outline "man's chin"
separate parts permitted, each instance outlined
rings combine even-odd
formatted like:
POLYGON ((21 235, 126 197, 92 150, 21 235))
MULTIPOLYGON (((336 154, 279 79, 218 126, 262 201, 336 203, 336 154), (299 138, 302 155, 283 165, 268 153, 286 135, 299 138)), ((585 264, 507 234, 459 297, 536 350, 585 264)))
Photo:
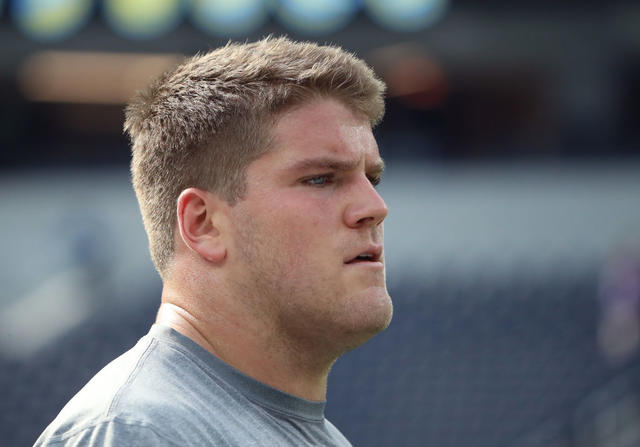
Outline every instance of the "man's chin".
POLYGON ((393 307, 391 299, 385 286, 368 288, 352 297, 354 305, 352 309, 352 320, 346 337, 349 341, 347 350, 354 349, 388 327, 391 321, 393 313, 393 307))

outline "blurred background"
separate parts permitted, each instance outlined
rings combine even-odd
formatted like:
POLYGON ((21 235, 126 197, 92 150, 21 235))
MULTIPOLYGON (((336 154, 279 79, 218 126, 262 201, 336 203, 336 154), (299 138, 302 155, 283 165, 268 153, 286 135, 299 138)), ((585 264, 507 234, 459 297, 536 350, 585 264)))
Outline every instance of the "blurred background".
POLYGON ((640 4, 635 0, 518 0, 233 0, 0 0, 0 437, 4 445, 31 445, 66 402, 103 365, 133 345, 153 321, 162 285, 152 266, 128 171, 129 151, 122 129, 124 104, 134 91, 185 57, 234 40, 257 39, 270 33, 343 46, 366 60, 388 84, 387 115, 375 132, 389 169, 380 188, 391 210, 385 226, 389 287, 395 302, 394 321, 387 331, 338 361, 330 378, 327 415, 357 446, 620 447, 640 445, 640 4))

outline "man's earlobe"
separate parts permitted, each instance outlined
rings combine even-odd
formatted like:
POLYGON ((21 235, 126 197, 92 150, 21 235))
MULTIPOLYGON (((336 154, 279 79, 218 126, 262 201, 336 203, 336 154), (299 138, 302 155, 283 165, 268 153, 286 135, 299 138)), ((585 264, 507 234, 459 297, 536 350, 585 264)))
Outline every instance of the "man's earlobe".
POLYGON ((218 219, 223 215, 220 209, 220 202, 209 192, 195 188, 188 188, 181 193, 177 201, 177 220, 180 236, 185 245, 202 258, 210 262, 220 262, 226 258, 226 249, 220 229, 218 219))

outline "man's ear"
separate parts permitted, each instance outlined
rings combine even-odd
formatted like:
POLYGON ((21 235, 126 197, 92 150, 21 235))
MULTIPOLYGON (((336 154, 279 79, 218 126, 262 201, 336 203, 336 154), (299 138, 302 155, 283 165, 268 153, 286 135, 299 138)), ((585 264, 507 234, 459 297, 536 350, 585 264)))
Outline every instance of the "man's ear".
POLYGON ((204 259, 210 262, 220 262, 226 258, 226 249, 220 229, 220 219, 224 217, 223 208, 226 203, 215 194, 196 188, 187 188, 179 196, 177 202, 177 219, 178 227, 181 238, 187 247, 204 259))

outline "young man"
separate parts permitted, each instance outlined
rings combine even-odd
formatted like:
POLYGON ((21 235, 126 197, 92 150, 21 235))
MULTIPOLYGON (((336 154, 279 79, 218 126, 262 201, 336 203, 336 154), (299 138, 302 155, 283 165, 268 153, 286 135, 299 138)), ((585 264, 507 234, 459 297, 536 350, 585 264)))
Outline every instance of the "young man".
POLYGON ((128 106, 125 128, 131 137, 133 181, 150 244, 151 255, 163 281, 162 301, 155 324, 136 346, 104 368, 67 405, 36 442, 36 446, 81 445, 342 446, 350 443, 323 415, 328 373, 335 360, 388 326, 393 308, 385 284, 382 224, 388 209, 375 188, 384 166, 370 128, 382 118, 384 85, 362 61, 340 49, 270 37, 256 43, 226 46, 190 60, 159 79, 128 106))

